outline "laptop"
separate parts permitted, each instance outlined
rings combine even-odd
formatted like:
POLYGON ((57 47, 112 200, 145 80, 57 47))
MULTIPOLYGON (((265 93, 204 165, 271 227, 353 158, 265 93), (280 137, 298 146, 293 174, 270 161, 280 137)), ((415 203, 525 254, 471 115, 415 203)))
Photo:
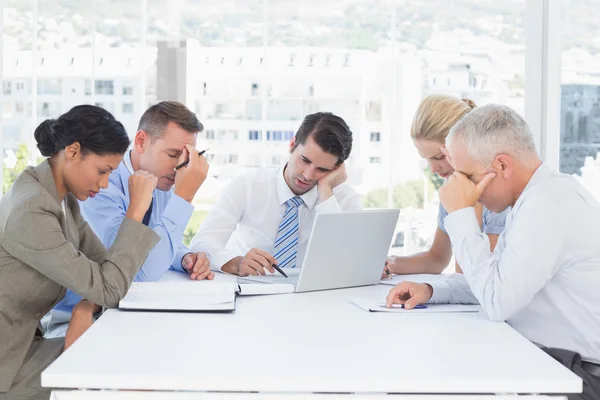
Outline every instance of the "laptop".
POLYGON ((278 273, 261 276, 250 276, 237 279, 244 292, 243 284, 254 283, 264 283, 275 284, 272 292, 266 287, 260 290, 261 294, 304 292, 372 285, 378 284, 389 250, 399 214, 399 209, 388 209, 384 210, 367 210, 317 214, 314 222, 301 268, 285 268, 288 279, 278 273))

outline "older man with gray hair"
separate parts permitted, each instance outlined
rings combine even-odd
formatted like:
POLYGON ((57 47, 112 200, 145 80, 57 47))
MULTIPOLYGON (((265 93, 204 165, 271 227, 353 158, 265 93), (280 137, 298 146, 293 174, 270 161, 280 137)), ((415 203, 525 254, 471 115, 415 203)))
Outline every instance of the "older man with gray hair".
POLYGON ((579 375, 584 380, 583 393, 568 399, 600 399, 600 235, 600 204, 574 177, 552 171, 542 161, 536 151, 532 135, 524 119, 512 109, 498 105, 487 105, 473 110, 454 126, 446 140, 446 156, 456 171, 440 190, 440 200, 449 214, 444 221, 456 259, 465 273, 452 275, 445 282, 428 284, 403 282, 391 290, 387 300, 388 306, 399 302, 409 309, 420 303, 479 303, 493 321, 505 321, 515 329, 579 375), (496 213, 511 207, 507 215, 505 230, 500 236, 495 250, 491 253, 487 235, 482 233, 473 206, 478 202, 496 213))

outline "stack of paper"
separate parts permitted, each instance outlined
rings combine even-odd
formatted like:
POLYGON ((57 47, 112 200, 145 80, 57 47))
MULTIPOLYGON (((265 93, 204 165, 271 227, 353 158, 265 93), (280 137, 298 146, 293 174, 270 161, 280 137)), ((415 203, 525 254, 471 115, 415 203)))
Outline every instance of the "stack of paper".
POLYGON ((420 283, 433 283, 446 280, 450 276, 447 274, 413 274, 411 275, 392 275, 391 278, 385 278, 380 281, 380 284, 389 285, 394 286, 401 282, 406 281, 420 283))
POLYGON ((404 313, 454 313, 477 312, 481 309, 479 305, 447 304, 427 304, 426 307, 420 308, 416 308, 408 310, 404 309, 401 305, 397 304, 390 308, 386 308, 385 304, 381 301, 377 301, 369 298, 353 298, 349 300, 353 304, 366 311, 375 312, 404 313))
POLYGON ((134 282, 126 295, 119 303, 119 309, 140 310, 189 311, 230 311, 235 309, 235 298, 237 286, 234 282, 192 281, 183 282, 179 281, 171 281, 169 282, 134 282))

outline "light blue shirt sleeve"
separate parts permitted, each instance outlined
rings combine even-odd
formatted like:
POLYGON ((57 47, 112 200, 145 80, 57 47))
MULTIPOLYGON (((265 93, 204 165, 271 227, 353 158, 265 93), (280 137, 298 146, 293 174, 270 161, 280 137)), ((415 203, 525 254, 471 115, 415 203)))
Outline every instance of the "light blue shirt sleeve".
POLYGON ((437 219, 438 227, 445 233, 447 233, 445 228, 444 221, 445 218, 448 214, 440 202, 438 214, 437 219))
POLYGON ((483 211, 482 217, 483 233, 489 234, 500 235, 504 231, 505 225, 506 216, 510 208, 507 209, 500 213, 496 213, 484 208, 483 211))
POLYGON ((173 260, 171 265, 173 269, 180 271, 185 271, 182 267, 182 260, 185 255, 191 252, 189 248, 182 244, 180 244, 179 248, 173 260))
MULTIPOLYGON (((153 205, 153 213, 160 213, 159 219, 152 217, 149 225, 160 237, 160 241, 151 252, 136 277, 134 281, 157 281, 170 266, 179 271, 184 271, 181 265, 181 258, 176 259, 182 252, 180 247, 185 229, 193 211, 193 205, 174 194, 168 201, 161 214, 157 204, 153 205)), ((129 201, 125 196, 116 186, 111 184, 106 190, 102 190, 96 197, 81 203, 82 214, 94 231, 108 248, 112 245, 117 235, 119 227, 126 214, 129 201)))
MULTIPOLYGON (((496 213, 489 210, 485 208, 483 208, 482 220, 483 232, 489 234, 500 235, 504 231, 505 225, 506 216, 510 208, 505 210, 500 213, 496 213)), ((444 222, 444 220, 448 214, 440 202, 437 220, 439 228, 445 233, 447 233, 444 222)))

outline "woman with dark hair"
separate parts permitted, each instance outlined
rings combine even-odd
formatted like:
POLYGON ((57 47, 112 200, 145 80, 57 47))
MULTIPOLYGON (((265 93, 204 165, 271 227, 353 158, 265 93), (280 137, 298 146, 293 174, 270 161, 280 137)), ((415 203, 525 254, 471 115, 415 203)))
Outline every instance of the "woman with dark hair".
POLYGON ((109 173, 118 166, 130 142, 123 125, 104 109, 89 105, 75 107, 55 120, 46 120, 35 130, 35 138, 42 155, 50 157, 35 167, 29 167, 21 173, 0 202, 0 398, 21 399, 48 398, 50 392, 41 388, 40 373, 62 352, 64 339, 45 340, 37 328, 41 317, 63 298, 68 287, 93 303, 107 307, 115 307, 127 291, 134 277, 149 253, 160 238, 141 222, 151 202, 156 178, 144 172, 129 177, 130 206, 113 245, 108 251, 80 215, 78 202, 94 196, 103 188, 107 188, 109 173))

